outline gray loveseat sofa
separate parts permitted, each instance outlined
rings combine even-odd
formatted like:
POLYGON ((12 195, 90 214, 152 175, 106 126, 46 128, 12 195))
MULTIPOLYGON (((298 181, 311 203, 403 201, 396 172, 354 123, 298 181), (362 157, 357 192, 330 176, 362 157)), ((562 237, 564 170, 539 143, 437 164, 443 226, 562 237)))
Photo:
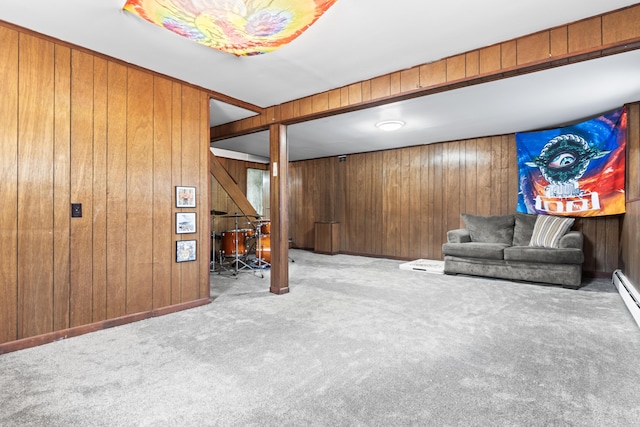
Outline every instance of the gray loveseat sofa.
POLYGON ((574 289, 581 287, 583 255, 583 234, 579 231, 570 231, 574 219, 517 213, 512 215, 488 216, 462 215, 466 228, 447 231, 447 243, 443 244, 444 266, 444 274, 462 274, 555 284, 574 289))

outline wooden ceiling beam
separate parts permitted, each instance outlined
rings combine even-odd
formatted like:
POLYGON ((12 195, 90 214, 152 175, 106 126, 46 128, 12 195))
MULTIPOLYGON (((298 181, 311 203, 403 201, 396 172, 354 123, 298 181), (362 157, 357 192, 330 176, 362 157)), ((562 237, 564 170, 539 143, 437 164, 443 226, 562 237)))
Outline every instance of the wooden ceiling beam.
POLYGON ((372 107, 511 77, 634 50, 640 49, 640 3, 629 7, 524 36, 432 62, 359 82, 264 109, 262 114, 210 128, 211 142, 267 129, 272 125, 281 123, 286 125, 372 107))

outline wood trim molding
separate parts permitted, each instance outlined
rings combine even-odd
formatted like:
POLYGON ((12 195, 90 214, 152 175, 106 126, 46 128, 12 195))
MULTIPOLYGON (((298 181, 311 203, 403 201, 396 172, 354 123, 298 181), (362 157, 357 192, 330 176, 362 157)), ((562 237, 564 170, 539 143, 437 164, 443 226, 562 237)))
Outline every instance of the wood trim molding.
POLYGON ((82 335, 89 333, 155 317, 161 316, 172 313, 205 305, 210 303, 211 299, 208 297, 192 301, 138 313, 123 316, 116 318, 79 326, 31 337, 0 344, 0 355, 57 341, 82 335))

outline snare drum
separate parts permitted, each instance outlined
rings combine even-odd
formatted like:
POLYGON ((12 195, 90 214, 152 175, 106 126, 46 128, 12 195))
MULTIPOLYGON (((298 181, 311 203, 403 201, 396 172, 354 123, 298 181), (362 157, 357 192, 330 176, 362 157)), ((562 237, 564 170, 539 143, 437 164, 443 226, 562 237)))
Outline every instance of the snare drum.
POLYGON ((262 235, 256 243, 256 258, 261 259, 265 262, 270 263, 271 259, 270 252, 271 254, 270 245, 270 235, 262 235))
POLYGON ((222 233, 221 251, 224 256, 232 256, 241 255, 247 254, 246 243, 246 239, 247 235, 245 230, 229 230, 222 233))

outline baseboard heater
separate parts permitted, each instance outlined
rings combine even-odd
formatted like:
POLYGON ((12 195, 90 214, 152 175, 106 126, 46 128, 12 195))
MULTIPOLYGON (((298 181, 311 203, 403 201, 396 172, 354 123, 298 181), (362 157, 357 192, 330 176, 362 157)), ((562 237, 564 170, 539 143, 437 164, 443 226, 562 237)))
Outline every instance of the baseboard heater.
POLYGON ((633 285, 628 280, 621 270, 614 270, 612 280, 624 302, 629 310, 632 316, 640 328, 640 295, 633 285))

